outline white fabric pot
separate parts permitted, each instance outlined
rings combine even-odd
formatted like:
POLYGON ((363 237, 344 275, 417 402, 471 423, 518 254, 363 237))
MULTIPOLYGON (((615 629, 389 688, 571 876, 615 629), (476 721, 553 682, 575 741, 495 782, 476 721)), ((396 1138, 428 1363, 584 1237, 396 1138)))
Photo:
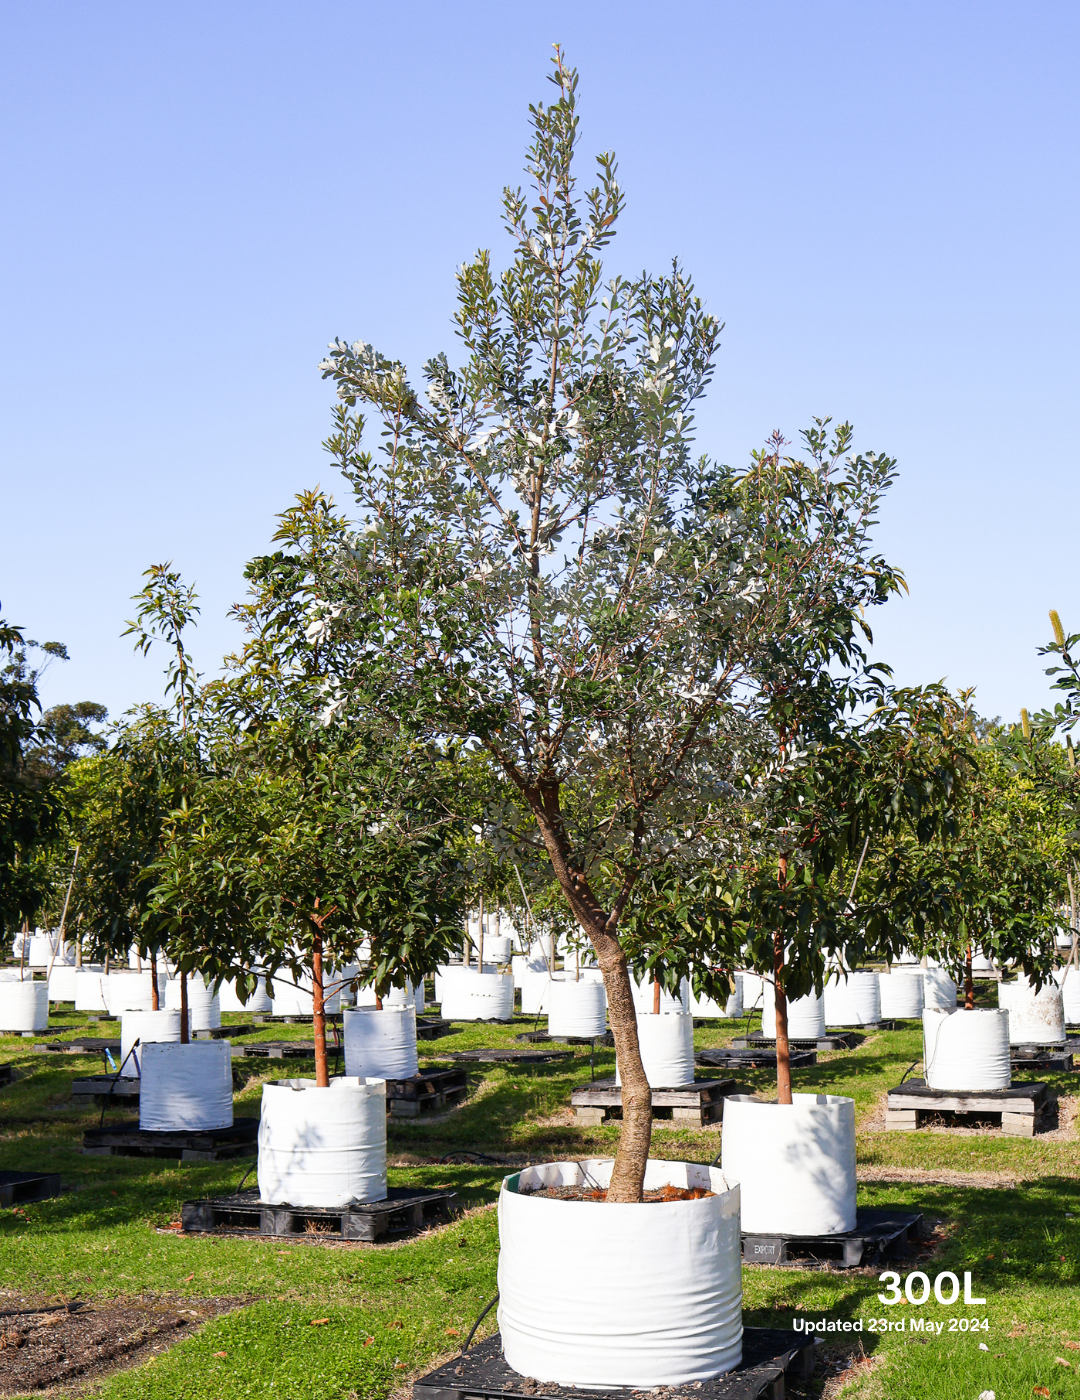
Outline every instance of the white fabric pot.
POLYGON ((317 1088, 313 1079, 294 1078, 264 1084, 259 1132, 258 1179, 260 1199, 266 1203, 332 1209, 360 1203, 384 1200, 387 1194, 385 1080, 341 1077, 333 1079, 327 1089, 317 1088))
MULTIPOLYGON (((187 978, 187 998, 192 1032, 221 1029, 221 1008, 218 996, 203 983, 201 976, 193 975, 187 978)), ((166 984, 165 1006, 171 1010, 179 1010, 181 1005, 181 984, 178 978, 170 981, 166 984)))
POLYGON ((385 1005, 382 1010, 367 1007, 343 1012, 345 1073, 349 1077, 391 1079, 409 1078, 418 1074, 418 1063, 415 1007, 410 1004, 385 1005))
MULTIPOLYGON (((637 1027, 641 1059, 650 1087, 671 1088, 693 1083, 695 1078, 693 1046, 693 1018, 691 1012, 676 1012, 655 1014, 637 1011, 637 1027)), ((616 1085, 622 1084, 618 1064, 616 1070, 616 1085)))
POLYGON ((643 1204, 611 1204, 560 1200, 522 1194, 520 1189, 545 1185, 608 1185, 613 1163, 608 1159, 533 1166, 505 1179, 499 1197, 498 1324, 506 1363, 521 1375, 562 1386, 647 1388, 706 1380, 734 1369, 742 1359, 742 1308, 739 1194, 716 1169, 694 1164, 649 1160, 644 1188, 701 1186, 716 1193, 696 1200, 643 1204))
POLYGON ((880 1012, 883 1019, 915 1019, 921 1017, 924 1003, 924 979, 912 972, 896 971, 879 977, 880 1012))
POLYGON ((121 1035, 120 1074, 126 1078, 140 1077, 141 1058, 144 1046, 151 1043, 179 1043, 181 1038, 181 1014, 179 1010, 131 1011, 123 1013, 121 1020, 121 1035))
POLYGON ((872 971, 852 971, 845 974, 832 973, 824 989, 824 1013, 826 1026, 845 1027, 875 1025, 881 1020, 881 1013, 878 972, 872 971))
POLYGON ((1009 1012, 1009 1040, 1012 1045, 1027 1044, 1052 1045, 1063 1044, 1066 1038, 1063 999, 1060 986, 1051 978, 1037 993, 1026 974, 1020 973, 1016 982, 998 982, 998 1005, 1009 1012))
MULTIPOLYGON (((689 980, 684 978, 681 982, 678 995, 674 995, 662 988, 660 998, 660 1010, 662 1014, 672 1012, 685 1012, 690 1010, 690 987, 689 980)), ((653 981, 645 979, 640 981, 631 974, 635 1009, 639 1012, 653 1013, 655 1004, 655 987, 653 981)))
POLYGON ((916 974, 921 976, 924 986, 924 1008, 949 1012, 956 1010, 959 990, 956 983, 946 970, 936 967, 918 969, 916 974))
POLYGON ((911 950, 906 948, 901 951, 895 963, 899 966, 910 966, 917 965, 919 961, 918 956, 911 950))
POLYGON ((750 971, 742 971, 736 974, 740 981, 742 989, 743 1014, 756 1010, 763 1011, 766 981, 761 975, 750 971))
POLYGON ((461 968, 448 978, 444 977, 442 1010, 442 1017, 447 1020, 474 1021, 510 1021, 514 1012, 514 996, 513 977, 508 973, 499 973, 485 966, 483 973, 474 968, 461 968))
POLYGON ((856 1164, 854 1099, 844 1097, 795 1093, 791 1105, 758 1102, 745 1095, 728 1096, 724 1102, 721 1168, 728 1182, 741 1184, 743 1232, 818 1235, 840 1233, 856 1228, 856 1164))
POLYGON ((700 997, 694 992, 691 996, 691 1010, 694 1017, 707 1018, 739 1019, 743 1014, 743 975, 738 973, 733 976, 735 987, 722 1004, 710 997, 700 997))
POLYGON ((90 1013, 107 1012, 107 1007, 104 994, 105 977, 100 971, 77 969, 75 983, 75 1010, 90 1013))
POLYGON ((49 1005, 48 984, 44 981, 31 981, 28 976, 24 981, 6 980, 0 983, 0 1032, 40 1032, 47 1029, 49 1021, 49 1005))
POLYGON ((603 983, 592 980, 564 980, 552 983, 549 991, 548 1014, 548 1031, 551 1036, 594 1037, 603 1035, 606 1028, 606 995, 603 983))
POLYGON ((231 1047, 229 1041, 196 1041, 185 1045, 177 1043, 151 1043, 141 1047, 140 1128, 153 1131, 201 1130, 231 1126, 233 1121, 231 1047))
POLYGON ((1056 969, 1053 976, 1062 990, 1064 1020, 1067 1025, 1080 1025, 1080 975, 1075 966, 1056 969))
MULTIPOLYGON (((510 964, 512 953, 512 939, 506 935, 485 935, 483 949, 485 963, 490 962, 497 965, 510 964)), ((478 931, 471 931, 474 950, 479 948, 478 931)))
POLYGON ((266 989, 266 978, 260 974, 255 988, 249 996, 247 1002, 242 1001, 236 989, 236 981, 223 981, 217 989, 219 1008, 219 1017, 221 1012, 235 1013, 266 1014, 273 1011, 273 1003, 266 989))
MULTIPOLYGON (((273 1014, 281 1016, 313 1016, 313 994, 311 973, 305 973, 298 982, 285 971, 280 971, 270 984, 273 1000, 273 1014)), ((329 1014, 340 1012, 341 992, 338 986, 334 991, 324 996, 324 1011, 329 1014)), ((324 986, 328 987, 337 980, 330 974, 324 976, 324 986)))
POLYGON ((49 1000, 56 1002, 69 1002, 74 1003, 76 994, 76 978, 78 971, 74 966, 56 962, 48 979, 49 1000))
MULTIPOLYGON (((149 971, 142 972, 124 970, 117 972, 110 972, 104 980, 103 995, 111 1015, 121 1015, 128 1011, 151 1011, 153 1003, 153 974, 149 971)), ((167 979, 163 974, 158 975, 159 1003, 164 1004, 162 993, 167 989, 167 979)))
POLYGON ((925 1083, 933 1089, 973 1092, 1008 1088, 1011 1083, 1009 1044, 1009 1012, 1003 1009, 981 1009, 946 1012, 927 1008, 923 1014, 925 1083))
POLYGON ((27 945, 26 967, 46 970, 53 958, 55 943, 53 938, 49 935, 34 933, 30 938, 27 945))
POLYGON ((989 972, 994 971, 994 965, 991 959, 979 952, 973 952, 972 961, 972 973, 989 972))
MULTIPOLYGON (((789 1040, 804 1040, 819 1039, 825 1035, 825 1020, 823 998, 812 993, 807 996, 789 1001, 787 1005, 788 1033, 789 1040)), ((766 981, 763 986, 764 1002, 762 1017, 762 1034, 767 1038, 775 1038, 776 1032, 775 1001, 775 989, 772 982, 766 981)))
POLYGON ((1070 929, 1058 927, 1056 934, 1056 945, 1059 950, 1070 950, 1072 946, 1072 933, 1070 929))
POLYGON ((546 970, 526 969, 519 983, 521 991, 521 1011, 523 1015, 540 1015, 548 1012, 553 981, 561 978, 562 974, 556 973, 553 980, 546 970))

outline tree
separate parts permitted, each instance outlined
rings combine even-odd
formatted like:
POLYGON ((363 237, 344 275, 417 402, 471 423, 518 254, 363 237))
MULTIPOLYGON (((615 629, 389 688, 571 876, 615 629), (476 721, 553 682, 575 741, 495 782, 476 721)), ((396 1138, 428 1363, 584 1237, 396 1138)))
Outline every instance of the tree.
POLYGON ((381 687, 378 704, 427 725, 435 741, 482 747, 505 780, 505 801, 518 804, 603 972, 622 1079, 623 1128, 607 1199, 639 1201, 651 1131, 651 1095, 639 1054, 633 998, 619 926, 639 882, 679 862, 699 866, 726 839, 728 803, 747 749, 758 743, 768 664, 801 641, 821 612, 816 591, 824 587, 836 612, 818 646, 827 655, 856 626, 859 608, 889 592, 892 572, 868 559, 866 537, 894 464, 875 454, 850 456, 847 428, 827 441, 824 424, 809 441, 815 460, 798 481, 819 475, 829 511, 805 510, 788 464, 766 450, 741 475, 691 451, 694 405, 710 382, 720 329, 677 262, 667 276, 603 280, 600 255, 624 206, 612 154, 600 155, 597 185, 579 196, 572 162, 578 133, 577 75, 555 51, 555 101, 534 106, 527 166, 534 193, 506 190, 503 208, 514 256, 500 276, 484 250, 459 271, 457 329, 468 358, 456 371, 442 354, 425 365, 426 403, 398 364, 364 343, 335 342, 322 371, 336 383, 340 402, 328 448, 353 486, 362 522, 323 571, 333 627, 354 637, 364 659, 341 689, 381 687), (367 449, 361 404, 381 422, 381 446, 367 449))
POLYGON ((26 768, 35 776, 48 779, 62 777, 74 761, 104 751, 108 742, 103 734, 94 732, 90 725, 105 723, 108 717, 107 707, 95 702, 84 701, 73 704, 61 704, 46 711, 36 725, 25 755, 26 768))

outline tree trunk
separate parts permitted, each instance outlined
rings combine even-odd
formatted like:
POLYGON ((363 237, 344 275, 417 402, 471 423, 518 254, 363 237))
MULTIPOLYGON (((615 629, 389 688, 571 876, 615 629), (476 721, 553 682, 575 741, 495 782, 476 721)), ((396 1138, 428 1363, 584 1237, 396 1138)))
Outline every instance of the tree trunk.
MULTIPOLYGON (((633 992, 624 951, 614 933, 618 912, 606 913, 600 905, 582 872, 570 867, 556 794, 548 792, 544 801, 529 799, 554 872, 571 910, 593 947, 602 973, 621 1080, 622 1127, 606 1198, 609 1203, 640 1203, 652 1132, 652 1093, 641 1060, 633 992)), ((555 932, 551 936, 551 974, 555 971, 555 932)))
POLYGON ((315 1053, 316 1087, 329 1088, 329 1082, 326 1043, 326 1022, 323 992, 323 955, 321 930, 315 927, 313 934, 312 968, 313 994, 313 1024, 315 1053))
POLYGON ((653 1014, 659 1015, 661 1007, 661 984, 658 979, 654 979, 653 990, 653 1014))
POLYGON ((380 995, 376 992, 375 999, 375 1009, 379 1010, 383 1010, 383 1001, 380 995))
POLYGON ((774 986, 778 1104, 793 1104, 791 1081, 790 1050, 788 1035, 787 1000, 783 985, 784 951, 782 934, 775 930, 773 937, 774 986))
POLYGON ((189 1044, 189 1015, 187 977, 185 973, 181 970, 179 974, 180 986, 180 1009, 181 1015, 180 1044, 189 1044))
POLYGON ((157 977, 156 950, 151 946, 149 958, 152 983, 151 991, 152 1009, 154 1012, 160 1010, 157 977))
POLYGON ((106 976, 109 974, 110 968, 111 953, 107 951, 104 966, 104 973, 106 976))
POLYGON ((965 976, 964 987, 965 997, 964 1010, 974 1010, 974 988, 972 968, 972 945, 968 943, 965 962, 965 976))

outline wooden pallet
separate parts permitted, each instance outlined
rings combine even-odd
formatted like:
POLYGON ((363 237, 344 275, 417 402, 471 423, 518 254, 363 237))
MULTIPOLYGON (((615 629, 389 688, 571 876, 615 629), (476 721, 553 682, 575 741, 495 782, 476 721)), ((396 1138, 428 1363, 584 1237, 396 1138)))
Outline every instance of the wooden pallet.
MULTIPOLYGON (((700 1067, 734 1070, 741 1069, 776 1069, 776 1051, 765 1047, 718 1047, 695 1052, 695 1064, 700 1067)), ((791 1049, 789 1057, 790 1068, 813 1067, 817 1062, 817 1050, 791 1049)))
MULTIPOLYGON (((812 1049, 821 1052, 835 1051, 855 1048, 862 1043, 866 1035, 881 1030, 890 1030, 895 1028, 895 1022, 879 1022, 875 1026, 854 1030, 829 1032, 826 1036, 815 1039, 792 1038, 789 1043, 791 1048, 812 1049)), ((772 1037, 766 1037, 759 1032, 755 1032, 746 1036, 734 1038, 731 1043, 733 1048, 767 1048, 775 1051, 776 1040, 772 1037)))
POLYGON ((85 1130, 81 1152, 85 1155, 177 1158, 185 1162, 211 1162, 229 1158, 256 1156, 259 1120, 255 1118, 239 1118, 228 1128, 201 1130, 153 1131, 140 1129, 136 1121, 85 1130))
POLYGON ((922 1215, 890 1208, 879 1209, 859 1208, 856 1213, 856 1226, 852 1231, 828 1235, 767 1235, 744 1232, 742 1236, 743 1262, 795 1267, 817 1264, 853 1268, 868 1266, 878 1260, 906 1258, 911 1254, 910 1242, 922 1233, 922 1215))
POLYGON ((129 1105, 137 1103, 140 1093, 140 1078, 110 1075, 99 1075, 73 1080, 71 1092, 73 1098, 91 1099, 97 1101, 107 1098, 115 1102, 123 1102, 129 1105))
POLYGON ((429 1115, 452 1107, 464 1100, 468 1093, 467 1072, 463 1069, 423 1071, 408 1079, 386 1079, 387 1111, 394 1117, 412 1118, 429 1115))
MULTIPOLYGON (((501 1336, 496 1333, 413 1383, 412 1400, 536 1400, 539 1395, 545 1400, 629 1400, 648 1393, 626 1387, 582 1388, 537 1382, 512 1371, 501 1354, 501 1336)), ((663 1388, 664 1400, 785 1400, 785 1379, 794 1383, 811 1378, 814 1362, 814 1340, 803 1333, 748 1327, 743 1332, 742 1362, 735 1370, 713 1379, 663 1388)))
POLYGON ((257 1189, 230 1196, 185 1202, 181 1214, 183 1230, 189 1233, 220 1233, 258 1238, 289 1237, 316 1244, 329 1239, 368 1242, 398 1239, 450 1219, 456 1208, 456 1194, 451 1191, 418 1191, 413 1188, 390 1188, 384 1201, 333 1209, 305 1208, 260 1202, 257 1189))
POLYGON ((928 1089, 922 1080, 913 1079, 887 1092, 886 1130, 913 1131, 925 1125, 928 1114, 955 1118, 959 1116, 999 1116, 1004 1134, 1028 1137, 1035 1136, 1048 1106, 1048 1086, 1043 1083, 1016 1085, 1004 1090, 966 1092, 928 1089))
POLYGON ((61 1174, 33 1172, 0 1171, 0 1207, 5 1208, 58 1196, 61 1190, 61 1174))
MULTIPOLYGON (((654 1120, 667 1120, 683 1126, 699 1127, 718 1126, 722 1120, 724 1096, 737 1092, 735 1080, 695 1080, 693 1084, 672 1088, 652 1088, 652 1115, 654 1120)), ((611 1077, 574 1088, 571 1093, 571 1105, 579 1125, 595 1126, 622 1119, 621 1092, 611 1077)))

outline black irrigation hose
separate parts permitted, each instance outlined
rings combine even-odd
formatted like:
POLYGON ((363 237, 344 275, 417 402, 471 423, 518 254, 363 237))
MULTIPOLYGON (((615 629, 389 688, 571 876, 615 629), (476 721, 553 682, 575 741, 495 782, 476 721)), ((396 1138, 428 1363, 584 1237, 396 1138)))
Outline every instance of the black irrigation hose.
POLYGON ((235 1190, 234 1194, 239 1196, 244 1184, 254 1169, 258 1166, 257 1160, 250 1164, 248 1168, 245 1172, 235 1190))
MULTIPOLYGON (((111 1083, 103 1101, 101 1116, 99 1122, 99 1128, 103 1127, 106 1109, 114 1088, 122 1074, 124 1066, 140 1043, 141 1039, 137 1038, 122 1061, 111 1083)), ((136 1067, 138 1070, 138 1064, 136 1060, 136 1067)))
POLYGON ((479 1315, 473 1325, 463 1346, 459 1355, 464 1356, 471 1344, 476 1332, 484 1318, 499 1299, 498 1290, 493 1298, 488 1302, 479 1315))
POLYGON ((497 1159, 478 1152, 464 1151, 460 1151, 447 1154, 438 1160, 438 1164, 462 1164, 454 1163, 452 1159, 464 1157, 470 1158, 477 1163, 481 1162, 501 1166, 506 1165, 497 1159))
POLYGON ((4 1318, 62 1312, 73 1313, 86 1306, 85 1302, 73 1300, 67 1304, 36 1308, 0 1311, 0 1318, 4 1318))
POLYGON ((905 1072, 900 1082, 902 1084, 905 1082, 908 1076, 915 1067, 921 1062, 918 1058, 917 1060, 911 1063, 905 1072))

